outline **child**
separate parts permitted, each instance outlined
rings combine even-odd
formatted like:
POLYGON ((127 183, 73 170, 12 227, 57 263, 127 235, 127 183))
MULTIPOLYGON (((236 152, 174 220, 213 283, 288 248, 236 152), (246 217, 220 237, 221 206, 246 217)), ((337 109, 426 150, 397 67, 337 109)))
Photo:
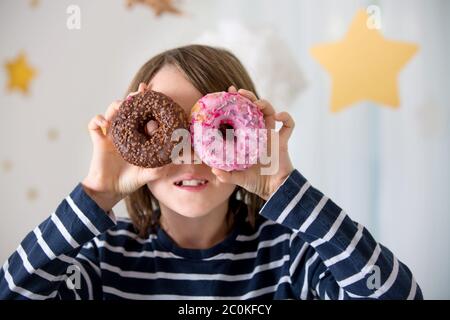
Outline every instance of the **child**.
POLYGON ((275 175, 260 175, 261 164, 257 164, 244 171, 227 172, 211 168, 203 164, 170 164, 153 170, 136 167, 124 161, 115 150, 107 132, 121 101, 113 102, 104 115, 95 116, 88 125, 93 144, 93 155, 88 175, 60 204, 51 216, 28 234, 0 271, 0 299, 223 299, 227 298, 240 299, 422 299, 422 293, 409 269, 386 248, 375 241, 363 226, 353 221, 334 203, 311 185, 290 163, 287 145, 295 123, 287 112, 276 113, 270 103, 257 97, 253 83, 237 58, 227 51, 206 46, 192 45, 164 52, 151 59, 139 71, 127 91, 132 95, 149 89, 161 92, 171 97, 189 114, 191 108, 204 94, 227 90, 238 93, 252 100, 263 112, 267 128, 274 128, 277 121, 283 123, 279 133, 279 170, 275 175), (130 219, 115 219, 112 209, 121 199, 125 199, 130 219))

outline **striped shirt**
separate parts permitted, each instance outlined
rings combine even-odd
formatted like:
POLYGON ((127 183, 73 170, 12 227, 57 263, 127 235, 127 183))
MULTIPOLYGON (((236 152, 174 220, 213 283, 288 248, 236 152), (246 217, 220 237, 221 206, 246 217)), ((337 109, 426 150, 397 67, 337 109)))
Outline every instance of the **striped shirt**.
POLYGON ((4 264, 0 272, 0 299, 422 299, 422 293, 409 269, 393 255, 391 251, 375 241, 363 226, 351 220, 348 215, 313 186, 295 169, 260 210, 256 228, 251 227, 246 219, 246 212, 238 212, 234 230, 220 243, 208 249, 187 249, 178 247, 161 227, 146 239, 139 238, 129 220, 111 218, 86 194, 80 184, 61 202, 54 213, 25 237, 17 249, 4 264))

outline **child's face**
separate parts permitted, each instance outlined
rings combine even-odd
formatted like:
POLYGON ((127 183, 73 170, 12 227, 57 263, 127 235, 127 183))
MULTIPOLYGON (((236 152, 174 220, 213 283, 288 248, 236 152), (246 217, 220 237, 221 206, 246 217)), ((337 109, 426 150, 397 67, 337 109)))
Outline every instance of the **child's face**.
MULTIPOLYGON (((203 163, 201 164, 179 164, 181 165, 170 164, 165 167, 164 176, 147 184, 153 195, 157 198, 160 204, 181 215, 188 217, 200 217, 208 214, 228 200, 236 186, 231 184, 226 184, 219 182, 211 171, 211 168, 203 163), (182 180, 193 180, 191 179, 207 180, 207 183, 196 187, 178 186, 177 184, 182 180)), ((175 66, 167 65, 157 72, 149 84, 149 89, 161 92, 170 97, 182 107, 189 117, 192 106, 203 96, 185 77, 175 66)))

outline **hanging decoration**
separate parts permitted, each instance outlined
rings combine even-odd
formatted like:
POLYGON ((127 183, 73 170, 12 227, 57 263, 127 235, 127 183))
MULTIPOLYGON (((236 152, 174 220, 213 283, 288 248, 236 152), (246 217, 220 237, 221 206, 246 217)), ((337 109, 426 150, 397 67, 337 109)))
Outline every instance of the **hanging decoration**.
POLYGON ((254 82, 260 96, 272 102, 279 110, 291 107, 300 93, 305 89, 306 85, 305 77, 294 55, 289 47, 283 40, 278 33, 271 29, 266 27, 252 28, 240 22, 232 20, 224 20, 219 22, 216 30, 207 31, 201 34, 194 42, 195 43, 224 48, 236 55, 246 68, 254 82))
POLYGON ((318 45, 312 48, 311 52, 313 56, 328 72, 332 79, 331 108, 332 112, 338 112, 355 103, 367 100, 394 108, 399 108, 399 98, 397 80, 399 72, 418 50, 418 46, 410 43, 389 40, 385 39, 377 28, 369 28, 368 23, 369 15, 361 9, 357 14, 344 38, 340 42, 318 45))
POLYGON ((130 9, 133 5, 138 4, 140 4, 145 5, 151 8, 154 12, 157 17, 158 17, 166 13, 171 14, 179 15, 181 14, 181 10, 180 10, 173 4, 173 0, 126 0, 127 5, 130 9))
POLYGON ((12 91, 16 90, 24 94, 28 94, 31 81, 36 75, 36 70, 28 64, 27 59, 25 53, 20 53, 14 60, 6 62, 5 66, 8 76, 8 82, 7 87, 8 91, 12 91))

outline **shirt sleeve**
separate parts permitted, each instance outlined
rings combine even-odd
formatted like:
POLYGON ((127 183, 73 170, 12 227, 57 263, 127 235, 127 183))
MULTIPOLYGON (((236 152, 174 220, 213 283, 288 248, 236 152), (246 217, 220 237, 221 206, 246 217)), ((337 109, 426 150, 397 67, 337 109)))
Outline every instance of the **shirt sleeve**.
POLYGON ((259 212, 263 216, 287 227, 293 231, 290 248, 290 266, 289 271, 293 291, 299 299, 319 298, 324 299, 422 299, 421 291, 408 267, 398 260, 390 250, 375 241, 367 229, 359 223, 352 221, 346 213, 330 199, 312 186, 298 171, 294 170, 279 188, 272 195, 259 212))
POLYGON ((35 300, 54 299, 92 299, 98 296, 101 290, 100 277, 97 258, 98 254, 93 239, 115 225, 113 212, 105 213, 86 193, 80 183, 60 204, 50 216, 25 237, 16 250, 6 261, 0 271, 0 299, 31 299, 35 300))

